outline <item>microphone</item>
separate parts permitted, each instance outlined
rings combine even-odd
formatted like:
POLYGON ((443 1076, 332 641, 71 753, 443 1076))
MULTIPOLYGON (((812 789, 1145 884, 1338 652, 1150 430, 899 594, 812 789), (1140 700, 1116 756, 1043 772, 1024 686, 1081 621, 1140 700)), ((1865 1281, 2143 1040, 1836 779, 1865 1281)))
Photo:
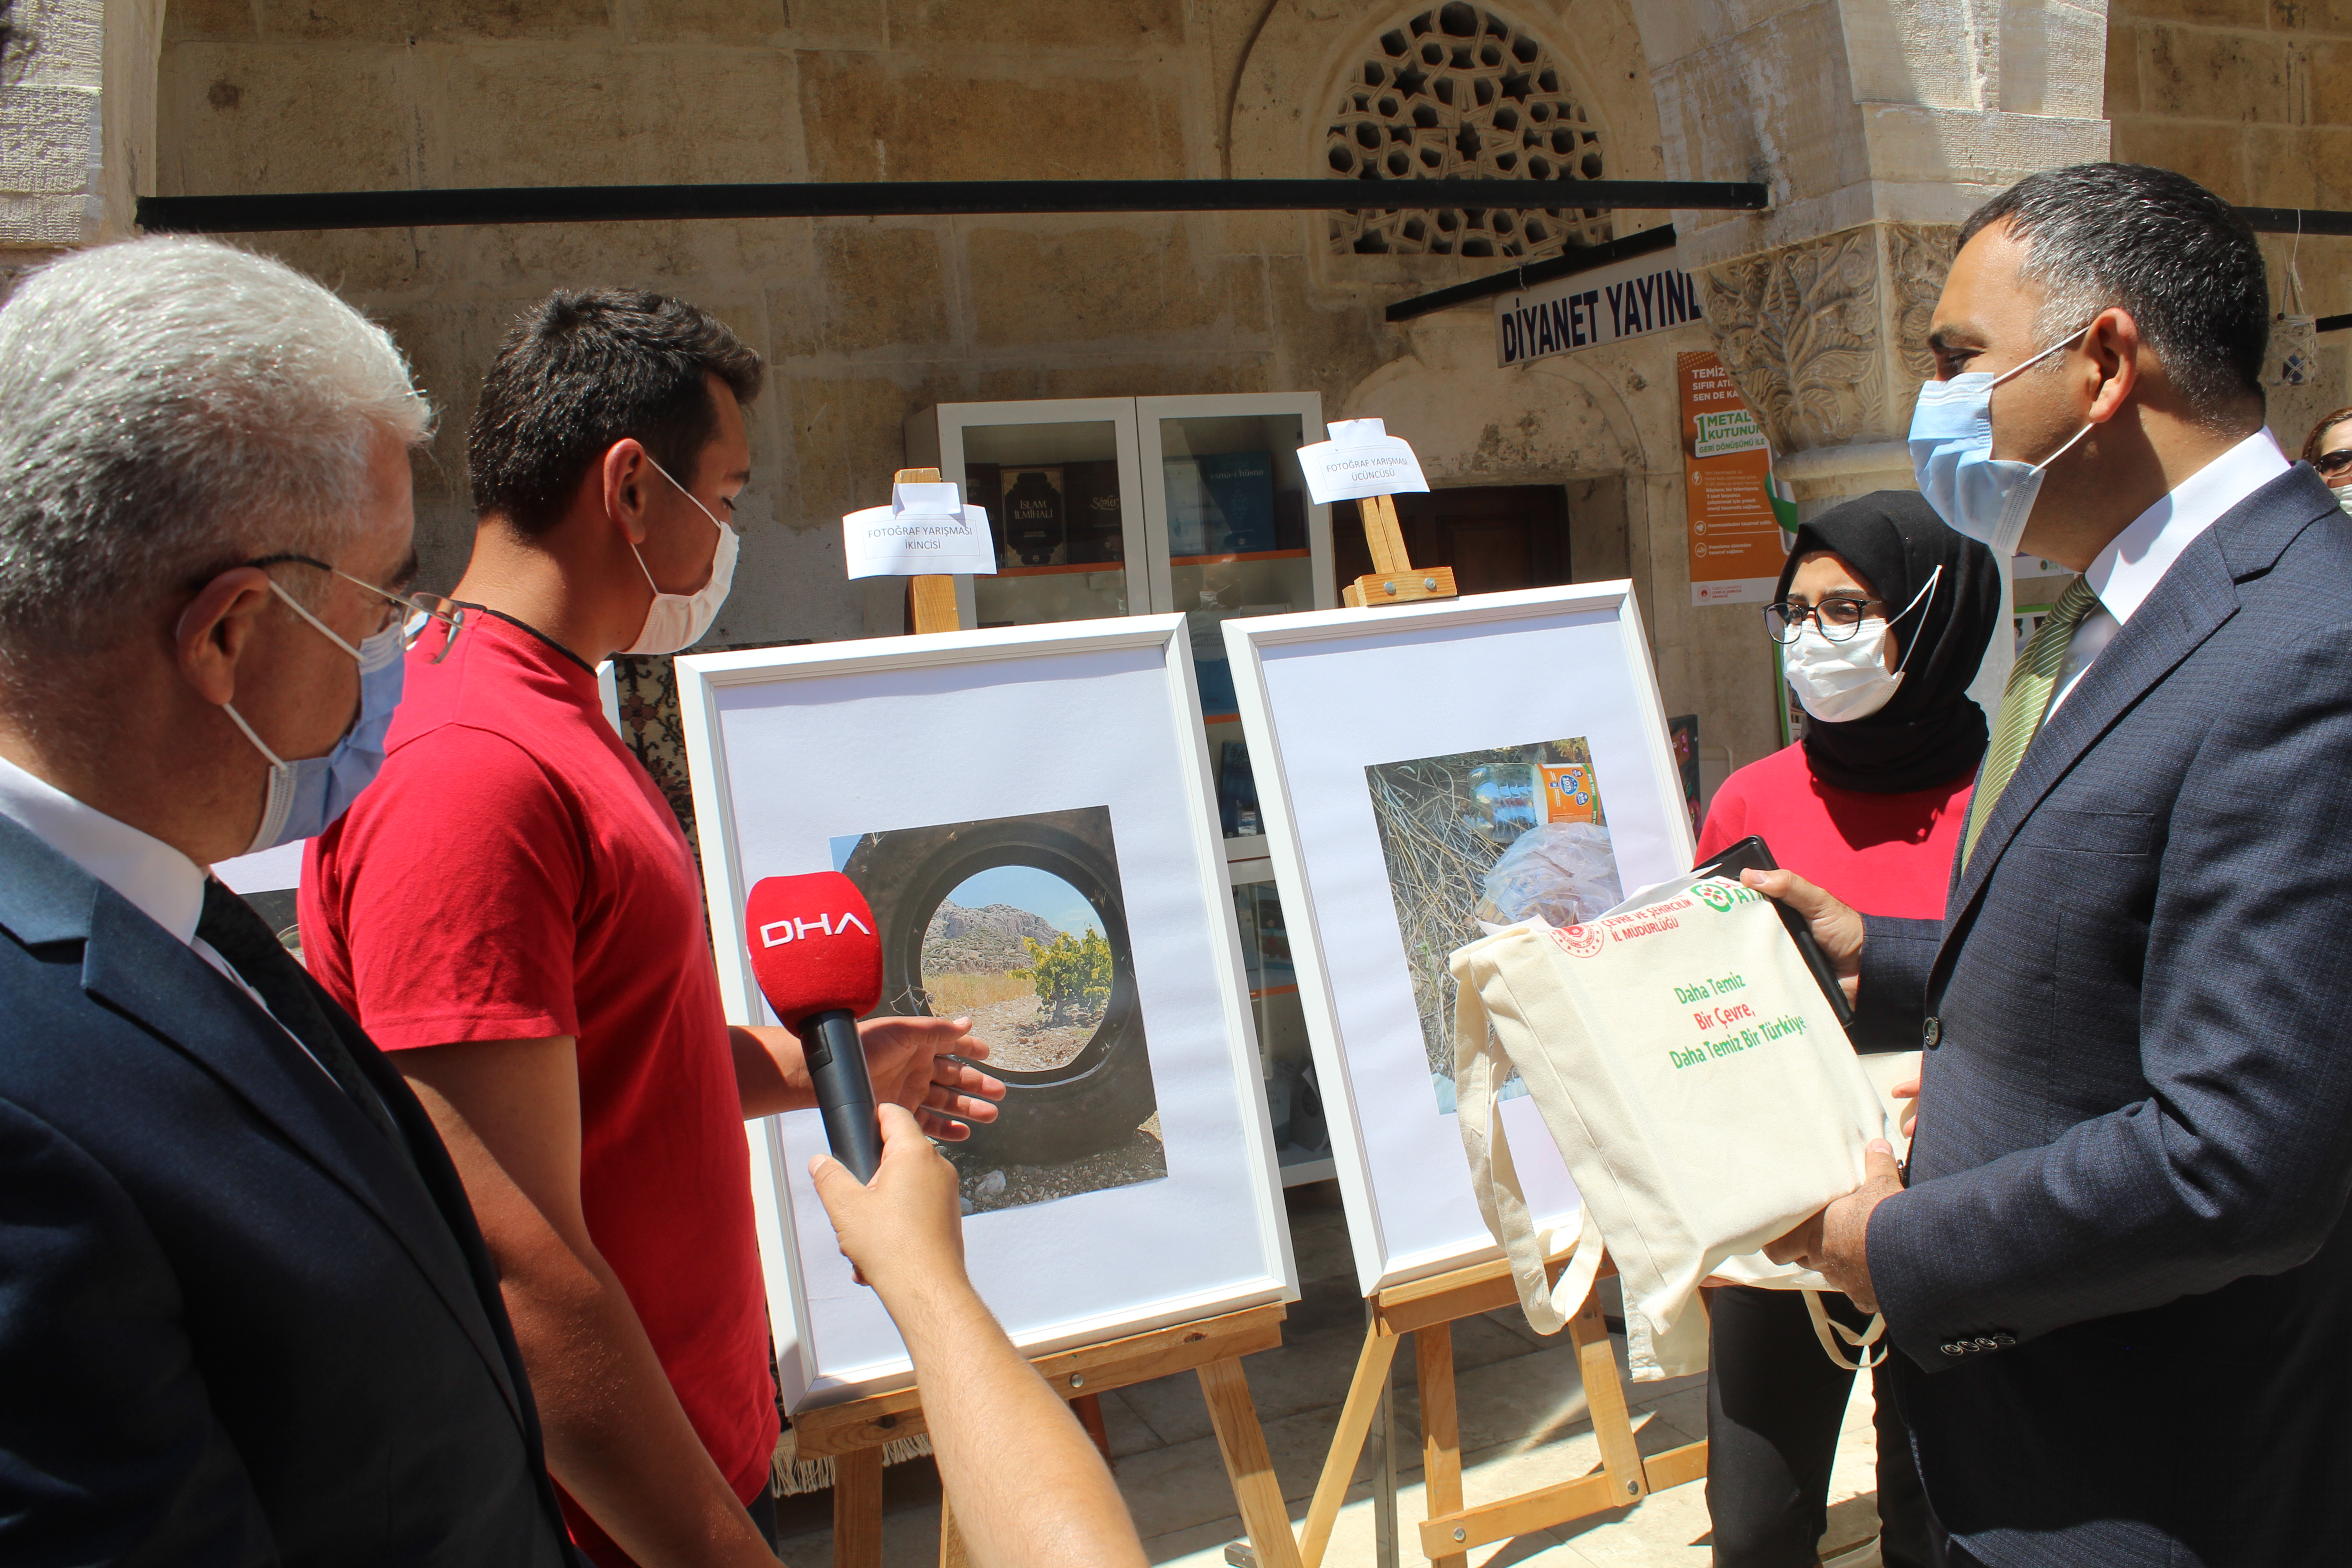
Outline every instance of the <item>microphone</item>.
POLYGON ((883 956, 868 903, 852 880, 839 872, 765 878, 751 890, 746 910, 747 940, 757 983, 773 1012, 800 1037, 832 1152, 862 1183, 871 1180, 879 1163, 880 1142, 875 1096, 855 1020, 876 1006, 882 991, 883 956))

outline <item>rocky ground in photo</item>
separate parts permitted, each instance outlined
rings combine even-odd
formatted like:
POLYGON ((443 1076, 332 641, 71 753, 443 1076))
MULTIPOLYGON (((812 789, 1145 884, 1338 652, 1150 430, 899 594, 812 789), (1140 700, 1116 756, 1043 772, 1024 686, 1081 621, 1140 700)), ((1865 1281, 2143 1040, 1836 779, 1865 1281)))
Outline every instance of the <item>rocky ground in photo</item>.
POLYGON ((1101 1012, 1063 1025, 1048 1026, 1042 1022, 1038 999, 1033 994, 966 1009, 973 1035, 992 1047, 987 1066, 1018 1071, 1040 1071, 1060 1067, 1076 1058, 1093 1035, 1101 1018, 1101 1012))
POLYGON ((958 1168, 966 1215, 979 1214, 1158 1179, 1168 1173, 1157 1112, 1121 1143, 1097 1153, 1052 1166, 1003 1165, 947 1145, 942 1150, 958 1168))
POLYGON ((1034 912, 1002 902, 975 910, 942 901, 927 927, 922 950, 925 972, 966 971, 1000 973, 1029 965, 1030 958, 1024 937, 1049 944, 1061 933, 1034 912))

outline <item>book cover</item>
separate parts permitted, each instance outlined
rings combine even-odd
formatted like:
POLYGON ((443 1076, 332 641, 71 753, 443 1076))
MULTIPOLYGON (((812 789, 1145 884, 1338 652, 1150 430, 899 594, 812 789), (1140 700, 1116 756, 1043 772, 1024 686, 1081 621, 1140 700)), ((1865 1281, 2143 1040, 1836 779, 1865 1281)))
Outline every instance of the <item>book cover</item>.
POLYGON ((1202 482, 1213 503, 1216 517, 1202 553, 1266 552, 1276 548, 1271 454, 1263 450, 1204 455, 1197 459, 1202 482))

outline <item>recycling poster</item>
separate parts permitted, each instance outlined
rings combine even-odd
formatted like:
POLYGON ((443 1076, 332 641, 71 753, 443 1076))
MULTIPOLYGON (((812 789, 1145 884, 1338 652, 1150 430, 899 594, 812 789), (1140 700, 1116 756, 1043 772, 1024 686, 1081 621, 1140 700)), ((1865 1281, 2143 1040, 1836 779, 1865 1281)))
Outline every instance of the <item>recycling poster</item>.
POLYGON ((1734 380, 1713 352, 1677 353, 1677 374, 1681 398, 1692 605, 1769 604, 1786 556, 1786 540, 1770 502, 1770 454, 1764 434, 1741 398, 1734 380))

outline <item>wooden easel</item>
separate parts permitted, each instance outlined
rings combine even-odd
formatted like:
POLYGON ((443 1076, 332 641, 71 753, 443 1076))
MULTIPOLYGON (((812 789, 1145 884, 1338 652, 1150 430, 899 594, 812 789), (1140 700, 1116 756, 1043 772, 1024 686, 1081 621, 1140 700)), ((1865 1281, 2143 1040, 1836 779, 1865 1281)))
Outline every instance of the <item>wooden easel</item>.
MULTIPOLYGON (((1264 1568, 1300 1568, 1281 1491, 1239 1358, 1279 1346, 1286 1307, 1276 1303, 1031 1359, 1048 1384, 1067 1396, 1108 1392, 1188 1370, 1197 1373, 1244 1528, 1264 1568)), ((834 1568, 877 1568, 881 1561, 883 1447, 927 1431, 919 1388, 907 1388, 794 1415, 791 1432, 794 1458, 834 1458, 834 1568)), ((942 1499, 940 1563, 948 1568, 966 1562, 948 1500, 942 1499)))
MULTIPOLYGON (((1471 1508, 1464 1505, 1451 1323, 1518 1303, 1507 1261, 1497 1260, 1381 1290, 1368 1300, 1368 1331, 1338 1427, 1303 1528, 1298 1554, 1302 1568, 1318 1568, 1389 1379, 1400 1336, 1413 1333, 1421 1411, 1426 1519, 1420 1526, 1421 1548, 1436 1568, 1465 1568, 1468 1549, 1638 1501, 1647 1494, 1706 1476, 1707 1444, 1700 1440, 1643 1460, 1638 1451, 1623 1388, 1596 1294, 1570 1319, 1566 1331, 1577 1352, 1590 1416, 1601 1453, 1602 1469, 1591 1475, 1471 1508)), ((1554 1280, 1574 1249, 1547 1265, 1554 1280)), ((1601 1277, 1616 1272, 1604 1258, 1601 1277)))
POLYGON ((1360 500, 1357 503, 1375 571, 1358 578, 1342 592, 1343 602, 1351 608, 1459 596, 1451 567, 1414 568, 1410 561, 1391 495, 1380 495, 1360 500))
MULTIPOLYGON (((1103 1445, 1099 1394, 1191 1369, 1198 1375, 1244 1526, 1267 1568, 1299 1568, 1280 1489, 1239 1357, 1280 1346, 1285 1307, 1272 1304, 1032 1359, 1042 1377, 1071 1401, 1091 1438, 1103 1445)), ((926 1431, 917 1387, 795 1415, 791 1433, 795 1458, 834 1458, 835 1568, 878 1568, 881 1558, 883 1447, 926 1431)), ((908 590, 913 630, 920 634, 961 629, 954 578, 942 574, 910 576, 908 590)), ((940 1568, 962 1568, 967 1560, 948 1499, 942 1496, 940 1536, 940 1568)), ((938 483, 941 475, 936 468, 897 470, 894 484, 938 483)))

